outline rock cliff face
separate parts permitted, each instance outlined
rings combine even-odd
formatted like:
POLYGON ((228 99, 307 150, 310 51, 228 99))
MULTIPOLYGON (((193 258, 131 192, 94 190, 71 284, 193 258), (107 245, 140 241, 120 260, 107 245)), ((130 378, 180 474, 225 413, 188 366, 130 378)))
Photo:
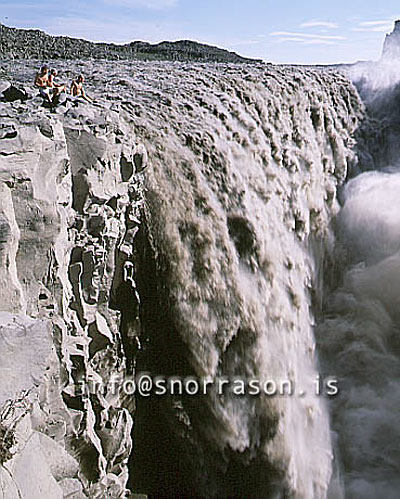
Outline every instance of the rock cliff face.
POLYGON ((142 201, 142 171, 146 163, 146 151, 136 140, 131 126, 111 103, 93 106, 77 101, 67 104, 54 115, 41 106, 42 100, 34 97, 26 102, 0 103, 0 350, 1 354, 0 375, 0 481, 4 498, 41 498, 124 497, 128 475, 126 463, 130 454, 133 400, 120 392, 118 382, 110 389, 110 377, 125 381, 132 372, 134 350, 138 335, 137 306, 132 259, 134 237, 140 223, 139 207, 142 201))
POLYGON ((385 59, 400 59, 400 20, 396 20, 394 28, 392 32, 386 36, 383 48, 382 57, 385 59))
POLYGON ((140 41, 136 41, 123 45, 90 42, 86 40, 51 36, 39 30, 27 30, 8 27, 0 24, 0 58, 31 59, 74 59, 135 60, 164 60, 183 61, 249 63, 256 62, 251 59, 244 58, 233 52, 216 47, 187 40, 154 44, 140 41))

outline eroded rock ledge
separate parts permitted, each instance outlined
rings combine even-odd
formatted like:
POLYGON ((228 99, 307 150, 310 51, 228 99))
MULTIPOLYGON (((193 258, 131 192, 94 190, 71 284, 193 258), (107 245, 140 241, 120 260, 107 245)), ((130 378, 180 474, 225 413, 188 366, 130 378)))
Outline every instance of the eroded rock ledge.
POLYGON ((123 394, 121 389, 106 389, 112 375, 125 381, 133 372, 135 350, 139 345, 138 306, 133 259, 133 241, 140 223, 140 209, 143 198, 143 172, 148 158, 145 149, 135 138, 135 130, 113 102, 92 105, 78 101, 68 102, 53 114, 41 106, 41 99, 34 98, 24 102, 0 103, 0 409, 0 484, 4 498, 125 498, 128 475, 127 462, 131 449, 131 434, 134 399, 123 394), (81 390, 88 385, 96 389, 81 390))

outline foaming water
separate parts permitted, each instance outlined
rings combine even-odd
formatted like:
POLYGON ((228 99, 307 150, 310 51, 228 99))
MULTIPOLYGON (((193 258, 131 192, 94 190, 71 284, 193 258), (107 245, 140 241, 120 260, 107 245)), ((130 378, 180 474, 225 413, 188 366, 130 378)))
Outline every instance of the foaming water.
POLYGON ((400 196, 400 172, 368 172, 347 183, 344 193, 345 202, 339 216, 341 240, 346 242, 347 249, 351 250, 353 260, 363 261, 370 264, 380 261, 400 250, 400 196))
MULTIPOLYGON (((158 67, 157 102, 147 100, 135 121, 152 159, 147 176, 147 223, 154 261, 155 281, 160 283, 157 301, 142 275, 141 295, 148 304, 144 326, 148 336, 148 347, 140 366, 160 375, 163 354, 171 359, 166 371, 179 375, 183 372, 215 379, 223 376, 294 381, 306 394, 280 397, 240 397, 228 393, 222 397, 211 394, 198 402, 183 397, 170 403, 157 403, 137 424, 138 440, 149 413, 156 412, 164 423, 157 437, 158 443, 170 432, 174 446, 180 441, 179 453, 174 450, 148 491, 160 498, 160 489, 168 490, 169 497, 205 497, 292 497, 308 499, 326 497, 332 473, 333 454, 328 413, 324 398, 314 393, 318 368, 315 354, 313 300, 320 302, 322 260, 333 239, 329 221, 338 211, 336 188, 343 183, 352 155, 352 135, 362 108, 353 87, 341 75, 310 70, 221 66, 202 66, 198 68, 189 66, 158 67), (189 483, 167 482, 169 461, 184 455, 185 466, 192 461, 189 483), (168 333, 154 326, 155 315, 168 315, 168 333), (179 366, 172 359, 185 358, 179 366)), ((144 458, 138 458, 135 475, 146 491, 146 478, 153 470, 140 468, 144 458)), ((137 456, 145 454, 150 444, 137 442, 137 456)))
POLYGON ((358 85, 364 98, 371 100, 378 97, 381 97, 380 93, 387 90, 392 90, 400 83, 400 61, 396 59, 390 59, 386 58, 377 62, 363 63, 357 63, 349 70, 351 79, 358 85))
POLYGON ((318 328, 320 351, 323 356, 325 368, 334 371, 340 379, 341 395, 332 402, 333 425, 339 435, 339 445, 346 486, 346 497, 373 499, 380 497, 391 499, 397 498, 400 487, 400 431, 398 423, 400 415, 400 326, 400 173, 371 172, 360 175, 348 183, 344 192, 344 204, 339 216, 339 234, 342 245, 348 250, 350 264, 343 278, 343 284, 331 297, 325 311, 326 319, 318 328))
POLYGON ((400 120, 400 60, 384 58, 375 63, 361 63, 354 65, 349 74, 366 106, 369 116, 364 123, 358 137, 363 154, 370 155, 369 161, 363 161, 363 167, 369 170, 380 170, 388 168, 400 168, 400 142, 399 138, 400 120))
POLYGON ((398 424, 400 413, 400 253, 400 147, 399 122, 400 62, 386 58, 376 63, 356 65, 350 73, 369 111, 370 119, 364 143, 370 150, 372 162, 367 168, 376 170, 360 174, 348 182, 343 192, 343 206, 337 218, 337 254, 344 268, 341 284, 326 301, 323 321, 316 329, 324 369, 335 372, 340 381, 341 393, 331 404, 334 430, 338 433, 338 443, 346 493, 348 499, 359 498, 374 499, 382 497, 393 499, 398 497, 400 488, 400 432, 398 424))

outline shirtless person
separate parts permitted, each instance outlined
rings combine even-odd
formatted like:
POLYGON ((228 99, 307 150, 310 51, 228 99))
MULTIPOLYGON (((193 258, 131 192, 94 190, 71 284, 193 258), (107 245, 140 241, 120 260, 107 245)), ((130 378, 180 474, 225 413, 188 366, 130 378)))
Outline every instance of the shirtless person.
POLYGON ((54 97, 67 90, 66 89, 66 85, 57 83, 56 84, 55 79, 57 76, 57 71, 54 69, 52 69, 48 78, 48 86, 52 88, 53 88, 54 97))
POLYGON ((86 100, 86 101, 91 103, 94 102, 93 99, 86 95, 83 85, 84 81, 84 79, 83 74, 79 75, 77 79, 72 81, 71 88, 71 94, 75 97, 81 97, 86 100))
POLYGON ((49 69, 47 66, 43 66, 40 71, 36 74, 34 83, 37 88, 38 86, 40 95, 47 101, 52 104, 52 96, 53 92, 49 84, 49 69))

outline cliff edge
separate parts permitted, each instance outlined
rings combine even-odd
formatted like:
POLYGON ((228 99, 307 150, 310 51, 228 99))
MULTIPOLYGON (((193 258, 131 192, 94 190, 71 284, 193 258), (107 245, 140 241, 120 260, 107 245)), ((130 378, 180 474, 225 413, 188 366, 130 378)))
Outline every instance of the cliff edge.
POLYGON ((0 350, 2 359, 0 369, 0 483, 4 499, 34 497, 43 499, 125 497, 128 477, 127 462, 132 448, 131 435, 134 400, 122 392, 121 384, 133 375, 134 353, 139 344, 138 301, 134 279, 133 240, 140 224, 143 175, 147 156, 134 131, 116 104, 105 100, 95 105, 68 98, 54 113, 44 107, 31 86, 32 98, 0 103, 0 350))

